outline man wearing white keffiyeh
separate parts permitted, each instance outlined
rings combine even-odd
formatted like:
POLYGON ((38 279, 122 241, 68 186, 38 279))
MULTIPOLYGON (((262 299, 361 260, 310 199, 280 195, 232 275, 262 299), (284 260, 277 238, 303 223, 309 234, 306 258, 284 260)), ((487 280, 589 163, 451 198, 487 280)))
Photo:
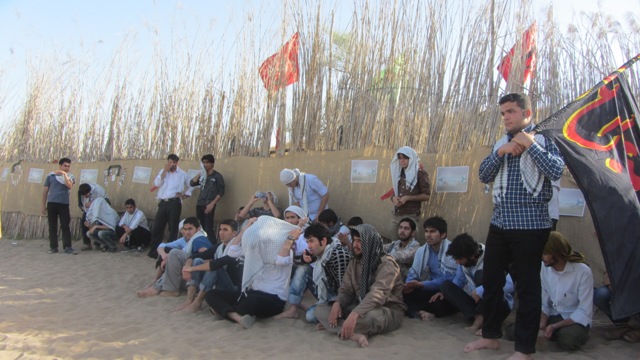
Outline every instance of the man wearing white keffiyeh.
POLYGON ((502 335, 501 325, 506 315, 499 310, 504 302, 505 271, 509 271, 515 283, 519 304, 516 317, 515 340, 515 352, 510 359, 531 359, 535 349, 540 319, 541 297, 540 272, 540 259, 552 225, 548 211, 548 203, 553 195, 551 182, 560 178, 565 165, 558 149, 552 141, 532 132, 534 126, 531 120, 532 113, 530 99, 524 94, 511 93, 502 97, 499 102, 503 123, 507 134, 497 142, 492 151, 481 163, 479 171, 480 180, 485 184, 493 182, 493 193, 494 211, 487 237, 484 261, 484 320, 482 328, 482 339, 466 344, 464 352, 485 349, 499 349, 499 339, 502 335))
POLYGON ((280 179, 282 183, 288 187, 289 197, 289 205, 295 205, 301 207, 311 220, 315 221, 318 214, 327 208, 329 197, 329 192, 327 188, 318 177, 312 174, 301 173, 299 169, 283 169, 280 173, 280 179))
POLYGON ((423 225, 426 242, 416 252, 403 289, 404 300, 408 307, 407 313, 408 317, 420 318, 425 321, 455 313, 456 309, 447 301, 443 299, 432 301, 433 296, 439 292, 439 288, 445 281, 454 279, 457 266, 455 260, 450 256, 445 255, 451 242, 447 239, 447 223, 443 218, 436 216, 426 220, 423 225))
POLYGON ((320 328, 337 333, 342 340, 350 339, 356 342, 362 347, 368 346, 368 339, 370 335, 386 333, 399 328, 403 320, 403 314, 406 307, 402 300, 402 279, 399 267, 392 258, 384 253, 382 246, 382 238, 372 225, 366 224, 354 226, 351 233, 354 257, 349 263, 336 299, 333 305, 321 304, 316 308, 315 314, 320 323, 320 328))
POLYGON ((420 222, 422 203, 428 201, 430 197, 430 187, 428 175, 426 171, 422 169, 419 163, 419 158, 415 150, 407 146, 404 146, 397 150, 391 162, 390 169, 394 193, 390 198, 394 206, 392 221, 392 230, 397 231, 400 220, 407 217, 412 219, 416 224, 420 222))

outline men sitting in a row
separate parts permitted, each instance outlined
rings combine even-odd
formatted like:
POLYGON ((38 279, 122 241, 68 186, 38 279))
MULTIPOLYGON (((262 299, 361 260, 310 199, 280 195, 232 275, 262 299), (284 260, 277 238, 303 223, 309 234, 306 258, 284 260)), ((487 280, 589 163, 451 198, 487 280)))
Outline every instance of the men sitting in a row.
POLYGON ((265 215, 281 219, 281 210, 277 206, 277 198, 273 192, 258 192, 251 196, 251 197, 246 205, 242 207, 238 214, 239 221, 255 217, 259 217, 265 215), (253 208, 256 202, 262 200, 262 206, 253 208))
POLYGON ((409 269, 413 263, 415 253, 420 246, 419 242, 415 239, 414 235, 416 230, 416 223, 410 218, 406 217, 401 219, 398 224, 397 234, 398 239, 384 246, 384 249, 386 253, 393 257, 396 262, 400 267, 403 281, 406 279, 409 269))
POLYGON ((141 210, 137 208, 134 199, 129 198, 125 202, 125 212, 122 216, 116 228, 116 234, 120 244, 124 245, 125 249, 134 249, 138 252, 143 251, 149 244, 151 240, 151 234, 146 216, 141 210))
POLYGON ((414 318, 420 318, 425 321, 455 313, 456 309, 448 302, 438 298, 432 299, 440 290, 440 286, 447 280, 452 280, 456 274, 457 265, 454 259, 446 254, 451 242, 447 238, 447 223, 443 218, 436 216, 428 219, 423 223, 426 243, 416 251, 413 263, 409 271, 403 290, 404 300, 408 307, 407 316, 414 318))
POLYGON ((189 217, 179 223, 183 237, 170 243, 162 243, 158 246, 157 251, 162 260, 159 268, 162 272, 162 276, 154 282, 141 290, 137 291, 138 297, 146 297, 158 295, 166 297, 172 297, 179 296, 179 292, 182 280, 182 269, 188 258, 195 253, 204 251, 212 247, 207 235, 200 227, 200 223, 196 217, 189 217))
POLYGON ((335 302, 321 304, 316 307, 315 314, 320 323, 321 328, 337 333, 341 339, 355 341, 362 347, 368 346, 368 339, 370 335, 386 333, 399 328, 402 323, 406 306, 402 299, 403 284, 400 269, 392 257, 386 255, 383 249, 382 238, 372 225, 364 224, 353 227, 351 233, 354 257, 349 263, 335 302))

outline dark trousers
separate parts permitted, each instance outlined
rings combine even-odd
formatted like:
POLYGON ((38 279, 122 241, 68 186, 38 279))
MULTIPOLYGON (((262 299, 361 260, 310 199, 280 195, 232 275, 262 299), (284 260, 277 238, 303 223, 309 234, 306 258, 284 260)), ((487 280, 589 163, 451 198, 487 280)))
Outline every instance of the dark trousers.
POLYGON ((431 297, 437 293, 438 291, 427 290, 418 288, 409 293, 403 295, 404 301, 408 308, 405 312, 407 316, 414 318, 419 317, 418 312, 421 311, 425 311, 433 314, 437 317, 441 317, 451 315, 457 312, 457 310, 450 302, 445 299, 441 299, 433 302, 430 302, 431 297))
POLYGON ((152 238, 150 246, 149 257, 156 258, 157 256, 157 248, 159 244, 163 242, 165 228, 168 224, 169 232, 169 242, 178 239, 178 226, 180 221, 180 217, 182 205, 180 198, 174 198, 168 201, 160 201, 158 207, 152 228, 152 238))
POLYGON ((62 234, 62 238, 63 248, 72 248, 70 228, 70 212, 69 205, 67 204, 48 202, 47 205, 47 212, 49 229, 50 249, 58 249, 58 218, 60 222, 60 227, 62 234))
MULTIPOLYGON (((151 240, 151 232, 147 229, 139 226, 129 234, 129 240, 125 242, 124 246, 131 247, 142 247, 144 248, 148 246, 151 240)), ((123 236, 125 232, 124 228, 117 226, 116 228, 116 232, 117 242, 123 236)))
POLYGON ((83 241, 83 244, 88 245, 91 243, 90 239, 87 234, 87 232, 89 228, 85 226, 86 216, 86 212, 84 211, 83 210, 82 215, 80 222, 81 233, 83 241))
POLYGON ((215 211, 216 207, 214 206, 213 210, 209 214, 205 214, 205 210, 206 206, 196 205, 196 215, 201 225, 203 230, 207 233, 207 237, 212 244, 216 244, 217 238, 214 228, 214 221, 215 211))
MULTIPOLYGON (((474 321, 477 314, 482 314, 484 302, 481 298, 477 304, 471 295, 466 293, 464 289, 460 288, 451 281, 447 280, 440 286, 440 290, 443 294, 446 300, 448 300, 455 308, 461 312, 466 320, 470 322, 474 321)), ((476 287, 482 285, 482 278, 483 270, 478 270, 474 275, 474 282, 476 287)), ((502 310, 507 312, 507 316, 510 311, 509 306, 505 303, 506 308, 502 310)))
POLYGON ((280 313, 284 310, 285 302, 276 295, 270 294, 264 292, 252 290, 247 290, 246 295, 236 291, 225 290, 219 289, 213 289, 206 293, 205 299, 209 306, 219 315, 226 318, 229 312, 235 312, 241 315, 253 315, 259 318, 266 318, 274 316, 280 313))
POLYGON ((491 224, 487 238, 484 262, 484 320, 482 332, 484 338, 495 339, 502 337, 501 324, 508 315, 503 310, 506 302, 503 291, 506 273, 510 273, 514 281, 519 302, 516 317, 514 338, 515 342, 515 350, 524 354, 534 354, 541 313, 541 282, 540 278, 541 258, 543 250, 550 233, 550 229, 525 230, 503 230, 491 224))

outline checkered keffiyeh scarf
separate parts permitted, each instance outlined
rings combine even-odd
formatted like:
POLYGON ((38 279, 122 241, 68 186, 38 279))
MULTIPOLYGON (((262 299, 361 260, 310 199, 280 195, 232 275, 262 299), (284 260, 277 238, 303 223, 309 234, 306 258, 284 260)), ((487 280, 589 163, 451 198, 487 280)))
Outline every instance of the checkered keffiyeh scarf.
POLYGON ((415 150, 407 146, 402 147, 395 153, 390 165, 390 169, 395 196, 399 196, 398 183, 400 179, 402 170, 399 164, 398 154, 402 154, 409 157, 409 163, 405 171, 405 177, 406 185, 409 190, 413 190, 413 189, 417 183, 419 167, 419 159, 415 150))
POLYGON ((367 224, 364 224, 353 227, 360 234, 362 253, 362 267, 358 287, 358 297, 361 302, 365 298, 371 286, 375 280, 376 273, 381 260, 381 256, 385 255, 383 248, 382 239, 380 235, 372 225, 367 224))
POLYGON ((244 253, 244 265, 242 281, 242 291, 244 292, 251 284, 255 276, 261 272, 268 264, 274 265, 279 251, 286 240, 289 232, 296 227, 295 226, 276 218, 268 216, 261 216, 246 230, 242 236, 242 246, 244 253))
MULTIPOLYGON (((522 181, 527 191, 535 197, 539 195, 543 187, 544 181, 544 175, 537 167, 533 159, 529 154, 528 149, 520 155, 520 170, 522 181)), ((507 190, 508 173, 507 166, 507 161, 503 161, 501 167, 493 185, 493 200, 496 204, 500 203, 507 190)), ((493 149, 494 152, 503 145, 510 141, 508 135, 506 135, 496 142, 493 149)), ((540 146, 545 147, 546 143, 544 136, 537 133, 534 137, 535 140, 540 146)))
MULTIPOLYGON (((416 251, 412 268, 413 272, 417 275, 419 281, 425 281, 431 278, 431 273, 430 269, 427 265, 431 249, 429 245, 425 243, 423 246, 416 251)), ((457 268, 457 264, 452 256, 447 256, 446 253, 451 243, 449 239, 444 239, 441 243, 438 255, 438 262, 441 273, 448 273, 455 274, 457 268)))
POLYGON ((319 260, 317 260, 313 269, 313 282, 316 288, 318 303, 325 303, 329 301, 329 290, 337 291, 341 285, 341 282, 351 257, 350 253, 347 248, 341 245, 338 239, 333 239, 332 243, 328 244, 319 260))

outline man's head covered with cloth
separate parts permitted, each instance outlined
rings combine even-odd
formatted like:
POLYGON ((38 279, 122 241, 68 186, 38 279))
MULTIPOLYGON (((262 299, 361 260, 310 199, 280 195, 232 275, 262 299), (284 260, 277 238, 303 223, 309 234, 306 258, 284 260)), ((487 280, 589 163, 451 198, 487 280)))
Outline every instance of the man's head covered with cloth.
POLYGON ((587 263, 583 255, 583 254, 577 252, 572 250, 571 246, 566 239, 561 233, 556 231, 552 231, 546 244, 543 251, 543 254, 551 255, 557 259, 561 259, 565 260, 569 262, 580 263, 587 263))
POLYGON ((358 297, 362 300, 369 291, 371 286, 375 280, 376 273, 381 261, 381 256, 385 255, 383 247, 382 237, 372 225, 366 224, 354 226, 351 230, 351 234, 353 242, 353 251, 356 259, 360 259, 362 264, 361 272, 358 289, 358 297))

